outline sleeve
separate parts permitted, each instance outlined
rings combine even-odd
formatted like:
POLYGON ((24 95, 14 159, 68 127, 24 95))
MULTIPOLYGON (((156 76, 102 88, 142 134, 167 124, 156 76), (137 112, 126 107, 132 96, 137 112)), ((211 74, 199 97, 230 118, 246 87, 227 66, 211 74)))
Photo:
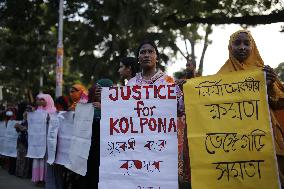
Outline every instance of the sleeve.
POLYGON ((271 89, 269 90, 268 91, 268 99, 270 106, 274 109, 284 109, 284 87, 282 83, 277 79, 275 83, 273 84, 271 89))
POLYGON ((183 93, 179 86, 177 85, 176 86, 177 103, 177 116, 180 117, 183 115, 184 115, 185 111, 184 101, 183 97, 183 93))

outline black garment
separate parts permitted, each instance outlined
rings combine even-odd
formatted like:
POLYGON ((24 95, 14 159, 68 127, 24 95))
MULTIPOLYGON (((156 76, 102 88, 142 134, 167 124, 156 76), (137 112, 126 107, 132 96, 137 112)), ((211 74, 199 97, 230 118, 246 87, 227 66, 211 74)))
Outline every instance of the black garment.
POLYGON ((88 189, 92 188, 93 189, 98 189, 99 175, 100 155, 100 119, 99 117, 95 117, 93 120, 92 129, 92 134, 91 143, 88 160, 87 165, 87 172, 86 176, 87 180, 87 185, 88 189))
POLYGON ((16 158, 12 157, 9 157, 9 168, 8 173, 12 175, 15 175, 16 165, 16 158))
MULTIPOLYGON (((23 144, 27 149, 28 147, 28 132, 26 131, 20 131, 16 129, 16 130, 18 133, 18 137, 17 142, 23 144)), ((20 125, 25 126, 27 127, 28 123, 27 125, 27 120, 23 121, 20 125)))

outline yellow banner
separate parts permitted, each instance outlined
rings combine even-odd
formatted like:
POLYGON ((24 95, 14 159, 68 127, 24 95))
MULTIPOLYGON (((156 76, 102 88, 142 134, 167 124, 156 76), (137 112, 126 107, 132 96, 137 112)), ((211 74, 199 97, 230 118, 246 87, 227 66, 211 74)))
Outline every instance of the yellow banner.
POLYGON ((192 180, 192 189, 238 189, 243 188, 272 189, 276 189, 280 188, 276 159, 273 142, 266 92, 266 86, 263 72, 259 70, 253 71, 244 71, 232 72, 228 74, 195 78, 188 81, 184 86, 185 103, 188 138, 192 180))

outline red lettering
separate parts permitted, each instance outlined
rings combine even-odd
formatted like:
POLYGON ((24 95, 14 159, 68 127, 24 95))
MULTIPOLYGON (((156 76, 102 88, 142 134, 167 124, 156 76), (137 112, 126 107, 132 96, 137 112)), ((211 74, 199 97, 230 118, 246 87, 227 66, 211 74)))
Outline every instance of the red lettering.
POLYGON ((123 100, 129 100, 131 93, 131 91, 130 86, 126 86, 128 87, 120 87, 121 92, 121 96, 123 100), (124 88, 125 90, 126 88, 126 96, 125 93, 124 88))
POLYGON ((138 133, 137 129, 135 132, 134 127, 132 117, 130 117, 130 121, 131 129, 131 133, 138 133))
POLYGON ((176 118, 150 118, 146 117, 140 118, 140 130, 139 128, 135 128, 135 124, 133 124, 133 117, 123 117, 119 119, 110 118, 110 135, 113 135, 117 133, 121 133, 125 134, 129 132, 130 133, 134 134, 139 133, 144 133, 145 126, 146 126, 146 130, 150 130, 148 131, 151 132, 164 133, 177 132, 176 118))
POLYGON ((141 133, 143 133, 143 132, 144 128, 143 130, 144 126, 144 125, 148 124, 148 118, 140 118, 140 123, 141 133))
POLYGON ((165 134, 166 132, 166 118, 158 118, 158 131, 159 133, 162 132, 162 129, 165 134))
POLYGON ((158 86, 156 85, 154 85, 154 98, 157 98, 158 90, 158 86))
POLYGON ((122 164, 120 168, 128 170, 129 166, 128 168, 128 162, 130 161, 126 160, 123 161, 127 161, 126 162, 122 164))
POLYGON ((124 117, 123 116, 120 120, 119 125, 121 132, 125 134, 125 132, 126 134, 129 128, 129 126, 128 119, 124 117), (123 121, 125 124, 125 128, 123 128, 123 121))
POLYGON ((132 87, 132 91, 137 95, 139 96, 136 96, 132 95, 132 97, 136 100, 140 100, 141 98, 141 93, 140 89, 141 91, 141 87, 142 86, 136 85, 132 87))
POLYGON ((170 88, 175 88, 175 86, 173 83, 172 85, 168 85, 168 99, 176 99, 176 95, 174 91, 175 90, 170 88), (174 96, 171 96, 172 95, 174 96))
POLYGON ((115 90, 115 96, 112 95, 114 94, 109 94, 109 99, 113 101, 119 100, 118 99, 118 87, 109 87, 109 90, 115 90))
POLYGON ((133 109, 136 110, 138 117, 140 117, 140 112, 141 112, 143 108, 141 107, 144 106, 144 105, 143 101, 139 101, 135 104, 137 105, 136 108, 133 109), (141 104, 142 106, 140 107, 141 104))
POLYGON ((157 124, 155 118, 150 118, 148 125, 150 130, 153 131, 155 131, 157 127, 157 124))
POLYGON ((142 169, 142 162, 139 160, 133 160, 134 164, 137 169, 142 169))
POLYGON ((161 99, 166 99, 166 95, 164 95, 164 96, 160 94, 160 90, 163 88, 165 88, 165 85, 161 85, 160 86, 159 85, 157 90, 158 94, 158 97, 161 99))
POLYGON ((174 128, 174 131, 172 132, 177 132, 177 130, 175 120, 176 119, 172 118, 171 117, 169 125, 168 132, 171 132, 172 128, 174 128))
POLYGON ((149 89, 152 89, 153 87, 153 85, 146 85, 142 87, 146 89, 146 99, 149 99, 149 89))
POLYGON ((161 161, 153 161, 155 162, 151 165, 154 165, 156 169, 160 170, 160 162, 163 162, 161 161))
POLYGON ((116 133, 120 133, 118 129, 114 127, 117 125, 117 124, 119 120, 120 119, 116 119, 114 122, 112 117, 111 119, 110 117, 110 135, 113 135, 114 130, 116 133))
POLYGON ((152 117, 154 113, 153 109, 156 109, 156 106, 152 106, 151 108, 150 106, 151 115, 152 117))

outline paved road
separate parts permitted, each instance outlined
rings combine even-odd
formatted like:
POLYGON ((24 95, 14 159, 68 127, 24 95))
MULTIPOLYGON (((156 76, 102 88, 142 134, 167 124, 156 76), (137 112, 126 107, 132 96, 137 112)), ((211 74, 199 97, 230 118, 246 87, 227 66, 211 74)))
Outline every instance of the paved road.
POLYGON ((8 172, 0 167, 0 189, 42 189, 44 188, 36 187, 35 187, 33 183, 32 184, 31 179, 22 179, 17 177, 13 175, 9 175, 8 172))

